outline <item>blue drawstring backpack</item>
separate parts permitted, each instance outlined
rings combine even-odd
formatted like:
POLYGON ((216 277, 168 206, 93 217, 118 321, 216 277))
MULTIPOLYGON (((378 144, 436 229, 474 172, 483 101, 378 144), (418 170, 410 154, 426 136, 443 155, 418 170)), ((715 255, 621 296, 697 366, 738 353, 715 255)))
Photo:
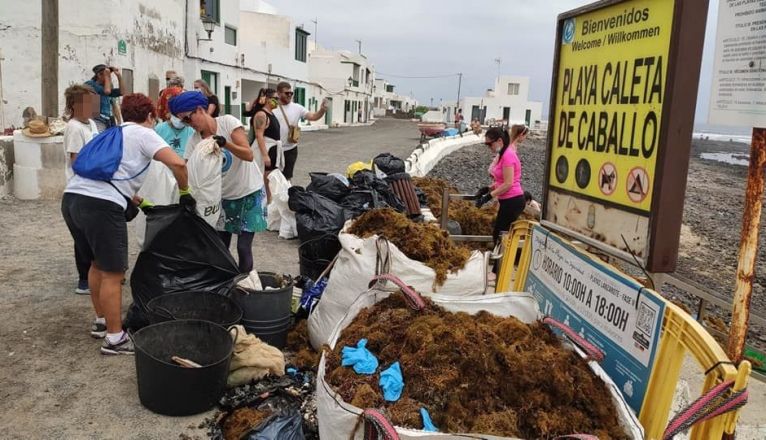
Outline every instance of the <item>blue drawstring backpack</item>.
POLYGON ((74 173, 81 176, 89 179, 109 182, 120 165, 123 153, 123 147, 122 126, 115 126, 109 128, 91 140, 83 147, 72 165, 74 173))

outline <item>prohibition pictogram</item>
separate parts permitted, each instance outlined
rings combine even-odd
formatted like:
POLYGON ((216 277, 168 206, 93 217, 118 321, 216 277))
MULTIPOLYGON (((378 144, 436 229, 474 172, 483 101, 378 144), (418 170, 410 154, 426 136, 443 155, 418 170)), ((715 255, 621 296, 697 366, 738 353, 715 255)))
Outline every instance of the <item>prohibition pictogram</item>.
POLYGON ((605 162, 601 167, 599 171, 598 182, 599 188, 604 195, 611 195, 615 191, 617 184, 617 174, 615 166, 609 162, 605 162))
POLYGON ((644 168, 640 167, 635 167, 629 172, 626 185, 627 194, 631 201, 638 203, 642 202, 648 194, 650 187, 650 182, 648 174, 644 168))

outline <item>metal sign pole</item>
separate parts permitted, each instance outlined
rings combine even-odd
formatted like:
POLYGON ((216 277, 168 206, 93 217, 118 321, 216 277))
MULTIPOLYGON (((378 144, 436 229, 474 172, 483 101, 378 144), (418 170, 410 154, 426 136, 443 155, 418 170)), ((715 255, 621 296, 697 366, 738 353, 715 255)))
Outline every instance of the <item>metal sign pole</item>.
POLYGON ((766 128, 753 128, 753 132, 743 217, 743 221, 736 277, 736 290, 734 296, 731 326, 726 350, 729 357, 733 362, 738 363, 742 360, 748 328, 755 265, 757 257, 757 252, 764 186, 764 166, 766 166, 766 128))

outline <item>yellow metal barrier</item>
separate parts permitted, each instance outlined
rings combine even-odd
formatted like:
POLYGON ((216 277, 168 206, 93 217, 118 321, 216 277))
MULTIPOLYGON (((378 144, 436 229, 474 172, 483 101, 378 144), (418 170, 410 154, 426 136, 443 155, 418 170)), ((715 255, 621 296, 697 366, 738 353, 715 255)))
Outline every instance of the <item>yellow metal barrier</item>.
MULTIPOLYGON (((645 430, 646 439, 661 439, 670 417, 670 411, 684 358, 688 352, 704 372, 710 369, 705 378, 702 395, 723 381, 734 380, 734 392, 746 388, 752 366, 745 360, 737 368, 733 365, 715 339, 692 317, 660 295, 653 292, 665 302, 665 312, 658 351, 639 418, 645 430)), ((503 241, 503 255, 496 285, 496 292, 523 291, 531 258, 531 230, 536 223, 526 221, 515 222, 503 241), (517 265, 515 258, 521 252, 517 265)), ((738 410, 712 419, 694 426, 691 431, 690 440, 720 439, 723 433, 730 434, 734 432, 738 416, 738 410)), ((603 263, 616 271, 620 270, 603 263)))

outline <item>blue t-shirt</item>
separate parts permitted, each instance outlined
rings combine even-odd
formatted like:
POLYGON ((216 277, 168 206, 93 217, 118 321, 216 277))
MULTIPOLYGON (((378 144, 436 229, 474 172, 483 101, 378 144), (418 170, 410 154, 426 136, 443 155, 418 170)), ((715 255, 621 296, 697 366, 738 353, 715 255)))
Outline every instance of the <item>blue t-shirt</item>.
POLYGON ((112 109, 111 105, 110 98, 115 97, 119 97, 122 95, 120 89, 113 87, 110 94, 106 94, 103 85, 91 79, 86 82, 85 84, 93 88, 100 96, 100 114, 105 117, 112 117, 112 109))
POLYGON ((175 128, 168 122, 163 122, 155 126, 155 130, 179 156, 184 157, 186 146, 191 136, 195 133, 194 129, 188 126, 180 130, 175 128))

